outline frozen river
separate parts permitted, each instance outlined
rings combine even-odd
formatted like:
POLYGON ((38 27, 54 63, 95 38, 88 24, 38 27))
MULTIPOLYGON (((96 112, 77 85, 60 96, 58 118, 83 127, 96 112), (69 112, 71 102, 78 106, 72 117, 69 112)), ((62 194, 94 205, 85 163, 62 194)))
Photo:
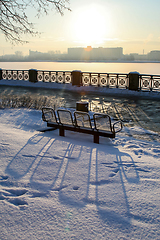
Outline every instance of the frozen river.
POLYGON ((17 70, 22 70, 35 69, 39 70, 58 71, 67 71, 80 70, 83 72, 87 72, 108 73, 126 73, 126 74, 130 72, 136 71, 142 74, 160 75, 160 63, 139 63, 135 62, 135 63, 131 62, 133 63, 126 62, 128 63, 116 62, 83 62, 0 62, 0 68, 4 69, 17 70))

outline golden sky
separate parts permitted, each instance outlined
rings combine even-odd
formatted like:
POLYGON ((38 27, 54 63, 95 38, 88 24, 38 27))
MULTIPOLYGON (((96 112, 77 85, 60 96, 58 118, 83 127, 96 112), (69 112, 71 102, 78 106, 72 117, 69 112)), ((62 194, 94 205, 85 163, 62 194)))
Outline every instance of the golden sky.
POLYGON ((35 17, 36 12, 31 9, 28 10, 29 16, 29 20, 35 23, 35 29, 42 33, 37 37, 26 36, 25 38, 30 41, 28 44, 12 46, 8 41, 7 43, 4 37, 0 32, 0 55, 7 54, 13 54, 17 51, 22 51, 24 55, 28 55, 29 50, 43 52, 54 51, 58 50, 62 52, 67 52, 67 48, 72 47, 85 47, 89 46, 96 47, 123 47, 124 54, 133 53, 137 53, 141 54, 150 52, 152 50, 160 50, 160 16, 159 12, 160 6, 160 1, 158 0, 104 0, 70 0, 70 6, 72 10, 71 12, 66 10, 63 17, 54 11, 51 11, 48 16, 43 15, 39 19, 35 17))

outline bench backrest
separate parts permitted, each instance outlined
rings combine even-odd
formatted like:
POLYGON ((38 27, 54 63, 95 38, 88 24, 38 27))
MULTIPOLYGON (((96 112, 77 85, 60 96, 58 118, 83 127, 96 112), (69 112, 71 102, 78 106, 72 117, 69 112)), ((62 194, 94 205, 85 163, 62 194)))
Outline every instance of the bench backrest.
POLYGON ((95 113, 93 116, 94 121, 95 129, 103 131, 108 131, 112 132, 112 130, 111 119, 109 115, 105 114, 95 113))
POLYGON ((53 122, 57 123, 57 119, 54 109, 53 109, 49 107, 42 107, 42 117, 43 121, 49 122, 53 122))
MULTIPOLYGON (((58 117, 57 119, 56 114, 55 110, 49 107, 42 107, 42 119, 47 122, 51 122, 64 125, 72 125, 72 126, 88 128, 92 129, 92 126, 90 116, 87 112, 75 111, 74 112, 74 119, 73 119, 71 111, 64 109, 58 109, 57 111, 57 115, 58 117), (58 119, 59 119, 59 121, 57 120, 58 119)), ((112 128, 111 121, 111 119, 109 115, 101 113, 95 113, 94 115, 93 113, 94 127, 98 132, 98 130, 103 131, 113 132, 114 130, 114 128, 112 128)), ((121 131, 122 127, 122 125, 120 129, 121 131)))
POLYGON ((76 126, 79 127, 92 128, 90 117, 90 115, 88 113, 79 111, 75 111, 74 113, 75 123, 76 126))
POLYGON ((57 113, 59 119, 59 123, 65 125, 74 125, 74 123, 71 111, 63 109, 59 109, 58 108, 57 113))

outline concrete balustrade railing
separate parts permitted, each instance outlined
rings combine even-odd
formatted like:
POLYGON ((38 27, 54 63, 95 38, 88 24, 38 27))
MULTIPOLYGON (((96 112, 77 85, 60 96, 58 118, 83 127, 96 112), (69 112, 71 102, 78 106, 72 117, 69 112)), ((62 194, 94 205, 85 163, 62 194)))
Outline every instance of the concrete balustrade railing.
POLYGON ((127 89, 137 91, 153 91, 160 92, 160 75, 149 75, 141 74, 137 72, 131 72, 127 74, 107 73, 93 73, 77 71, 45 71, 33 69, 27 70, 8 70, 0 69, 0 80, 10 80, 29 81, 34 83, 39 82, 48 82, 64 84, 70 84, 74 86, 88 86, 99 87, 116 88, 127 89))

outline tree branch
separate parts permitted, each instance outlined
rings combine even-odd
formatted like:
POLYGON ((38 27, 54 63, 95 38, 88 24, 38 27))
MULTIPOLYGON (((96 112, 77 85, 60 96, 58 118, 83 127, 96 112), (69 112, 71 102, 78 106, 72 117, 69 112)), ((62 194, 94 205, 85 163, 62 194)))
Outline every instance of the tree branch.
POLYGON ((40 17, 41 13, 49 14, 50 9, 54 9, 57 11, 62 15, 64 14, 64 10, 68 10, 71 11, 71 9, 66 5, 69 5, 69 0, 29 0, 31 1, 23 0, 0 0, 0 31, 5 35, 6 39, 7 40, 8 40, 13 44, 21 43, 25 43, 29 41, 25 41, 21 39, 24 34, 34 35, 34 36, 38 34, 38 33, 39 32, 35 31, 33 23, 29 22, 26 12, 28 6, 35 8, 37 12, 37 17, 40 17))

